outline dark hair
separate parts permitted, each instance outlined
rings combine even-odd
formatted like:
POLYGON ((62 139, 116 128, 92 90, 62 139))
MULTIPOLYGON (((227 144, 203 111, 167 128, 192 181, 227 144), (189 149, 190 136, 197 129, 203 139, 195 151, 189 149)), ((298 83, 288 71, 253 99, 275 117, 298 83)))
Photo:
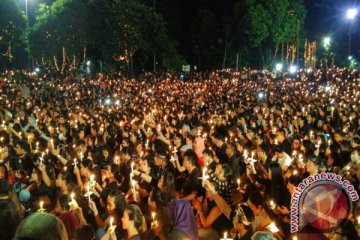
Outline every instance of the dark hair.
POLYGON ((82 166, 89 169, 90 170, 92 170, 93 166, 93 165, 92 161, 88 159, 84 159, 81 163, 82 163, 82 166))
POLYGON ((63 194, 65 195, 61 195, 58 199, 60 205, 62 209, 66 209, 64 210, 68 211, 70 210, 70 206, 69 205, 70 199, 69 195, 63 194))
POLYGON ((300 176, 296 175, 291 175, 288 180, 288 183, 290 183, 294 185, 294 186, 298 186, 301 182, 302 180, 300 176))
POLYGON ((175 183, 175 179, 173 174, 170 172, 169 171, 166 175, 162 176, 163 180, 163 185, 167 191, 165 192, 167 200, 170 201, 174 199, 176 199, 175 183))
POLYGON ((82 225, 76 229, 74 237, 75 237, 75 240, 91 240, 95 239, 95 235, 93 227, 92 227, 89 225, 82 225))
POLYGON ((250 193, 248 200, 252 203, 258 208, 261 207, 259 208, 264 208, 264 205, 265 203, 263 195, 259 192, 258 191, 254 191, 250 193))
POLYGON ((191 165, 195 166, 197 162, 198 157, 197 156, 194 150, 190 149, 186 151, 184 155, 184 159, 187 158, 187 159, 191 164, 191 165))
POLYGON ((20 214, 17 210, 17 208, 15 204, 10 200, 1 200, 0 203, 0 233, 1 239, 11 239, 13 238, 16 231, 16 228, 20 222, 20 214))
POLYGON ((168 201, 167 197, 165 193, 161 191, 161 189, 157 187, 156 187, 151 191, 150 196, 150 200, 155 202, 157 207, 158 208, 160 209, 166 207, 168 203, 168 201))
POLYGON ((130 220, 134 221, 135 228, 140 232, 142 230, 141 228, 144 222, 144 218, 140 209, 137 205, 133 204, 130 204, 126 209, 128 213, 129 219, 130 220))
POLYGON ((115 210, 117 215, 121 217, 123 216, 123 213, 127 206, 126 200, 123 193, 119 190, 112 190, 109 192, 109 196, 114 197, 115 210))
POLYGON ((9 196, 9 195, 11 191, 11 187, 7 181, 3 180, 1 181, 0 182, 0 196, 9 196))

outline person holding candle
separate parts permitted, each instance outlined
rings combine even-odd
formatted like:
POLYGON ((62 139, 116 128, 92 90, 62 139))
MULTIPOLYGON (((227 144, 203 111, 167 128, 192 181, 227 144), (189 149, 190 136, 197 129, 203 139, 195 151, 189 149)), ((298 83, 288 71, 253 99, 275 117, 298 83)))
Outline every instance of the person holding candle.
POLYGON ((254 221, 255 217, 253 212, 249 207, 244 204, 240 204, 236 207, 232 207, 232 206, 226 203, 226 202, 217 192, 214 185, 210 182, 206 180, 205 186, 207 191, 211 196, 222 213, 228 220, 232 221, 233 226, 237 232, 231 236, 235 239, 250 239, 252 235, 253 231, 253 227, 252 225, 254 221))
POLYGON ((148 199, 148 204, 150 208, 152 215, 151 223, 151 227, 153 231, 155 236, 156 236, 161 240, 165 240, 169 239, 169 237, 172 227, 171 222, 167 208, 168 200, 165 193, 160 189, 160 188, 156 187, 151 191, 149 198, 148 199))
MULTIPOLYGON (((71 201, 70 196, 68 195, 63 195, 58 198, 55 209, 56 209, 57 215, 59 218, 63 223, 66 229, 67 233, 69 239, 73 239, 73 237, 75 233, 76 228, 77 228, 82 224, 86 224, 86 221, 82 214, 82 210, 76 212, 80 213, 76 216, 81 217, 79 218, 80 222, 78 220, 75 216, 70 210, 69 202, 71 201)), ((82 208, 77 208, 80 209, 82 208)))

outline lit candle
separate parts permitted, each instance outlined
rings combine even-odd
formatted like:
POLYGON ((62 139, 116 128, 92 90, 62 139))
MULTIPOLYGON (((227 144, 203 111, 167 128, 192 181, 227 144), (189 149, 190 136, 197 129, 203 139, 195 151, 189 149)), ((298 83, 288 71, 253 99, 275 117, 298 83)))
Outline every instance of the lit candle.
POLYGON ((71 202, 74 203, 74 199, 75 195, 72 191, 71 196, 71 202))
POLYGON ((43 207, 44 202, 42 201, 41 200, 39 204, 40 208, 39 207, 38 212, 44 212, 45 210, 43 207))
POLYGON ((240 178, 238 178, 237 181, 238 189, 240 189, 240 178))
POLYGON ((360 225, 360 216, 357 216, 357 224, 360 225))
POLYGON ((270 232, 275 233, 279 232, 279 230, 275 224, 276 223, 272 222, 266 227, 270 232))
POLYGON ((229 239, 227 237, 227 232, 224 232, 224 234, 223 239, 225 240, 229 239))
POLYGON ((154 212, 152 212, 152 220, 155 221, 155 219, 156 213, 154 212))
POLYGON ((109 222, 110 226, 109 227, 110 231, 114 231, 115 229, 114 225, 113 227, 114 218, 112 217, 110 217, 110 221, 109 222))
POLYGON ((134 169, 134 164, 136 163, 132 162, 131 165, 131 173, 133 173, 134 169))
POLYGON ((202 181, 202 185, 203 187, 206 179, 207 179, 207 175, 206 174, 207 169, 205 166, 203 169, 202 181))
POLYGON ((52 138, 50 141, 52 149, 54 149, 54 140, 52 138))
POLYGON ((271 209, 275 209, 276 205, 273 200, 270 200, 269 204, 271 209))

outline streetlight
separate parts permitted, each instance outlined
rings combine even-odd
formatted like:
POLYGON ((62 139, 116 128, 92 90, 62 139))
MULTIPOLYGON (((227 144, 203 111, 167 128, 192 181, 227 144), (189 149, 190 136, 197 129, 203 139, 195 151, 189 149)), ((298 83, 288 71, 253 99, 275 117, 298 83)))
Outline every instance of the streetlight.
POLYGON ((349 41, 348 52, 348 56, 350 56, 351 52, 351 29, 353 21, 355 18, 358 12, 358 10, 356 8, 352 8, 347 10, 347 17, 350 21, 349 32, 349 41))

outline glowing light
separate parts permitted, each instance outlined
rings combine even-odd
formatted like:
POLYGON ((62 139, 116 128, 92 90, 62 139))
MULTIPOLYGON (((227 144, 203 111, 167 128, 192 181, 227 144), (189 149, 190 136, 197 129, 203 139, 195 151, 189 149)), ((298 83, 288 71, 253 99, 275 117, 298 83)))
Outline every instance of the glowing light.
POLYGON ((292 64, 289 68, 289 72, 292 74, 296 73, 297 69, 297 67, 293 65, 292 64))
POLYGON ((275 66, 275 70, 278 71, 282 71, 283 67, 283 64, 279 63, 278 62, 275 66))
POLYGON ((348 9, 347 12, 347 18, 351 20, 353 20, 356 16, 358 12, 358 10, 354 8, 350 8, 352 9, 348 9))

